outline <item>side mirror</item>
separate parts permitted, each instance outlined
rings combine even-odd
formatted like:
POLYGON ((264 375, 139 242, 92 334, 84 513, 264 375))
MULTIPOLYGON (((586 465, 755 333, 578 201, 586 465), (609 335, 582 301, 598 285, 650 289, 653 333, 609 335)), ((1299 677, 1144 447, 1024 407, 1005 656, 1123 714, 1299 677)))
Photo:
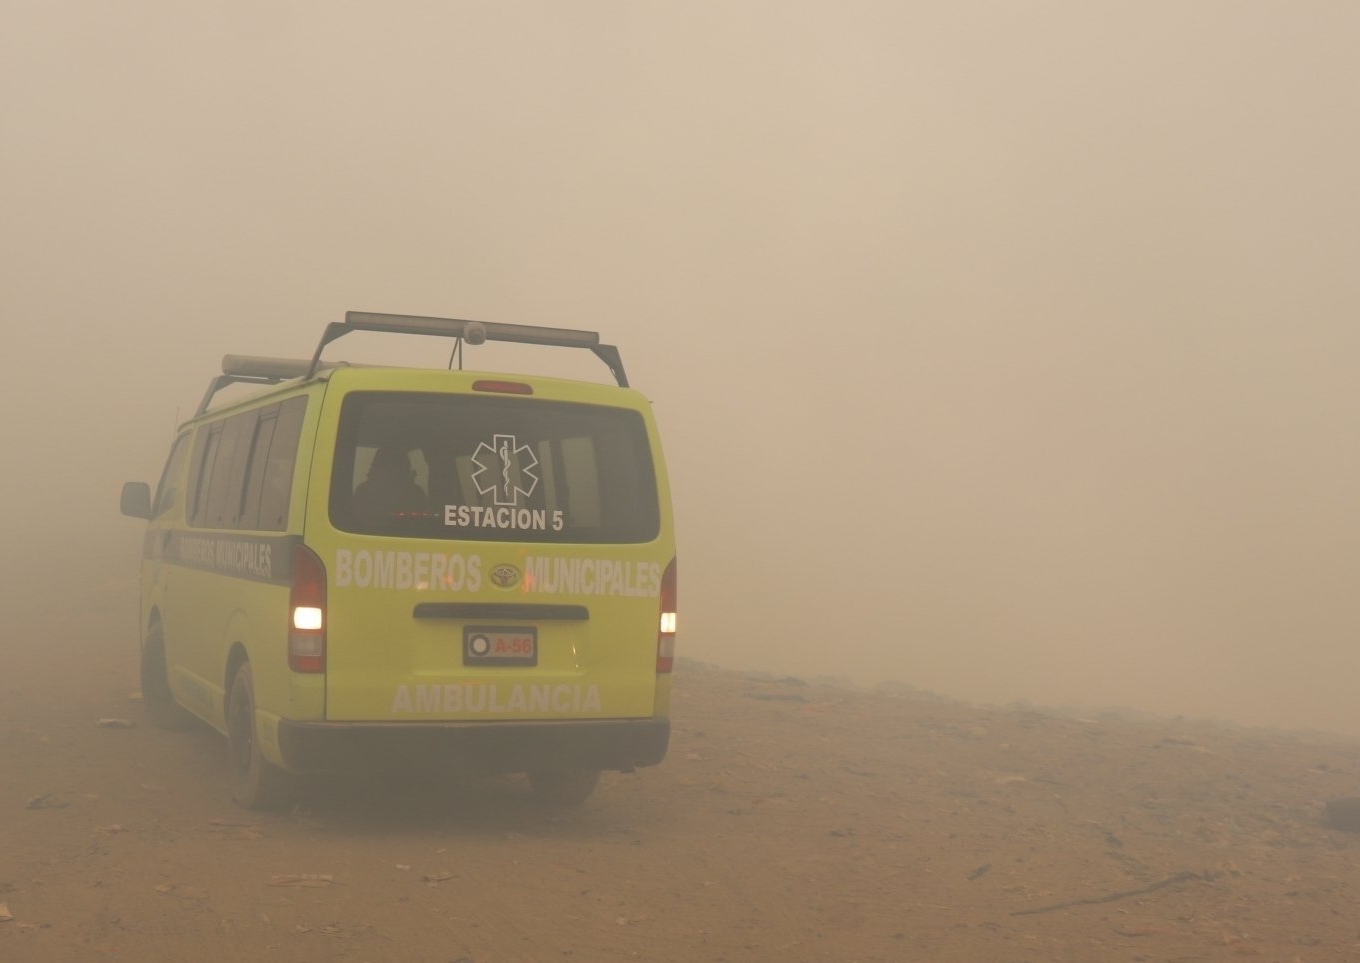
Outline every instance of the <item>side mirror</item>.
POLYGON ((149 485, 144 482, 126 482, 122 489, 120 506, 122 514, 136 518, 151 519, 151 498, 149 485))

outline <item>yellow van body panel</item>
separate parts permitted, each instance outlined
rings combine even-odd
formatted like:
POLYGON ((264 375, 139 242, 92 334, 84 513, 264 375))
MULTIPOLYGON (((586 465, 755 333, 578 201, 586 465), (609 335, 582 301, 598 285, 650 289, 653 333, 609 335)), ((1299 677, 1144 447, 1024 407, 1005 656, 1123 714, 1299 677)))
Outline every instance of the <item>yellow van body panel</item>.
POLYGON ((323 509, 330 497, 330 470, 343 400, 355 391, 472 394, 473 383, 493 376, 477 373, 350 368, 333 372, 321 415, 311 473, 305 541, 321 559, 328 572, 326 718, 332 721, 485 721, 640 718, 664 715, 655 668, 660 579, 675 554, 664 469, 646 398, 631 390, 545 378, 515 379, 533 386, 533 400, 626 408, 642 415, 657 468, 661 521, 657 538, 643 544, 605 545, 388 537, 347 532, 332 527, 323 509), (494 630, 534 629, 537 639, 536 666, 465 666, 463 647, 465 630, 481 627, 494 630), (417 606, 442 602, 490 603, 515 614, 514 604, 583 606, 589 617, 575 620, 541 620, 528 613, 492 617, 416 617, 417 606))
MULTIPOLYGON (((300 431, 299 454, 294 462, 294 487, 288 498, 290 524, 281 532, 189 526, 187 504, 192 465, 187 457, 173 483, 183 495, 172 508, 149 522, 142 568, 143 625, 148 631, 153 621, 162 625, 170 687, 179 705, 220 731, 225 731, 225 705, 234 656, 250 660, 255 673, 257 704, 292 718, 324 719, 324 688, 317 680, 295 679, 287 670, 286 647, 289 589, 283 577, 272 574, 286 565, 288 545, 301 539, 306 503, 305 479, 323 384, 270 396, 271 405, 301 395, 310 400, 300 431)), ((207 424, 259 405, 248 398, 201 419, 207 424)))
MULTIPOLYGON (((658 669, 658 627, 663 575, 677 554, 665 465, 649 402, 630 388, 532 376, 401 368, 335 367, 304 382, 292 382, 201 415, 183 428, 188 454, 162 483, 173 495, 149 522, 142 571, 143 638, 161 626, 171 693, 180 705, 222 732, 228 730, 227 699, 236 668, 247 659, 253 676, 256 742, 269 763, 286 768, 303 768, 303 748, 361 731, 365 736, 484 728, 507 722, 528 738, 558 723, 592 725, 622 747, 602 765, 651 765, 665 755, 672 676, 658 669), (365 395, 469 400, 493 412, 482 447, 490 453, 512 435, 496 428, 494 404, 525 406, 515 411, 605 412, 639 426, 655 502, 655 528, 642 540, 593 537, 579 542, 558 530, 562 511, 525 515, 511 482, 509 462, 494 472, 474 461, 485 506, 434 506, 446 519, 436 534, 375 533, 344 522, 330 503, 352 493, 335 475, 347 400, 365 395), (305 397, 283 528, 191 525, 195 455, 228 417, 305 397), (296 672, 289 663, 291 584, 299 553, 312 553, 324 569, 324 670, 296 672), (490 528, 527 527, 512 537, 483 537, 456 513, 461 510, 490 528), (485 381, 513 383, 487 391, 485 381), (531 533, 547 518, 542 538, 531 533)), ((594 737, 580 730, 575 748, 588 750, 594 737)))

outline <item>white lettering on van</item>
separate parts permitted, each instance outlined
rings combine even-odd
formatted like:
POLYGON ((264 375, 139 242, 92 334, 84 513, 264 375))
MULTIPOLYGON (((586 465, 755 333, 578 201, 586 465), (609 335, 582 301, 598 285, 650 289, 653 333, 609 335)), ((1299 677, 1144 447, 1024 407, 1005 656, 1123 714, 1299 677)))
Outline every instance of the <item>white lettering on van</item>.
POLYGON ((336 549, 331 569, 336 588, 361 588, 433 591, 475 592, 481 589, 481 557, 456 554, 336 549))
POLYGON ((443 514, 445 527, 484 529, 499 529, 545 531, 550 528, 554 531, 561 531, 565 526, 563 510, 555 510, 550 513, 545 509, 531 509, 526 507, 458 505, 446 503, 443 514))
POLYGON ((544 594, 614 596, 652 598, 659 596, 662 571, 659 562, 529 556, 525 560, 524 592, 544 594))
POLYGON ((381 588, 393 588, 396 552, 374 552, 373 577, 374 587, 381 588))
POLYGON ((439 712, 439 688, 434 686, 418 686, 416 695, 415 712, 439 712))
POLYGON ((232 575, 264 579, 273 578, 272 555, 272 545, 268 542, 236 538, 218 538, 207 536, 181 536, 174 542, 174 558, 183 563, 232 575))
POLYGON ((560 715, 581 715, 598 714, 603 711, 599 687, 594 684, 515 684, 505 692, 497 684, 452 683, 439 685, 397 685, 389 710, 392 715, 446 714, 503 715, 508 714, 553 712, 560 715))
POLYGON ((215 549, 215 567, 219 570, 236 574, 247 574, 265 578, 270 577, 272 571, 270 546, 264 543, 217 539, 215 549))

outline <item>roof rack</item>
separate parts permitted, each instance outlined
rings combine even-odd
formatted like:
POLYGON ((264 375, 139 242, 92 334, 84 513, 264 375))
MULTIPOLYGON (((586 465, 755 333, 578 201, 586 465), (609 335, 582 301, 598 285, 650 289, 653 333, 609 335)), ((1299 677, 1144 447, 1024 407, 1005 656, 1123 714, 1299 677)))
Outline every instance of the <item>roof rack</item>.
POLYGON ((474 345, 490 340, 529 344, 586 348, 606 363, 620 388, 629 386, 617 346, 600 343, 598 332, 571 329, 429 317, 348 311, 343 322, 334 322, 328 325, 313 356, 311 369, 306 373, 306 378, 314 375, 319 365, 322 351, 328 344, 353 331, 368 331, 453 337, 474 345))
POLYGON ((328 324, 311 360, 239 355, 225 355, 222 361, 222 374, 212 380, 194 416, 206 413, 214 396, 228 385, 237 384, 275 385, 287 380, 312 378, 320 371, 349 366, 347 362, 322 362, 319 357, 327 345, 354 330, 453 337, 475 345, 489 340, 555 346, 587 348, 606 364, 620 387, 629 386, 617 346, 600 343, 598 332, 582 330, 440 318, 349 311, 343 321, 328 324))
MULTIPOLYGON (((307 359, 294 359, 228 354, 222 358, 222 374, 212 380, 195 413, 196 417, 206 412, 214 396, 223 389, 233 384, 247 384, 272 385, 306 376, 312 368, 312 362, 307 359)), ((319 369, 326 370, 348 366, 345 362, 328 362, 320 365, 319 369)))

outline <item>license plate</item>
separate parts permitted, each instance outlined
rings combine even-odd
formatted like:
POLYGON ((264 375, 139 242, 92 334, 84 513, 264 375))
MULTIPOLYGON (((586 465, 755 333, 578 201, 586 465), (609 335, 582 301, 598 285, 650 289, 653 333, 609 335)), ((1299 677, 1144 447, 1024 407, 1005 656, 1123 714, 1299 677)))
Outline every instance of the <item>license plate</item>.
POLYGON ((515 628, 470 626, 464 629, 463 652, 465 665, 510 666, 535 666, 537 662, 537 630, 533 627, 515 628))

